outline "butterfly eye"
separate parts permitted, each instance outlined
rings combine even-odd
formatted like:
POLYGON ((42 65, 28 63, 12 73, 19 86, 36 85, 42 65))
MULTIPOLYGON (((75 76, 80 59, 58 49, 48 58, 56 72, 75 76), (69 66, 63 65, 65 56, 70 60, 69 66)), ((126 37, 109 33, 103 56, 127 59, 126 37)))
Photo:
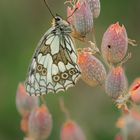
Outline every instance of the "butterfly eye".
POLYGON ((62 19, 59 17, 55 17, 56 22, 57 21, 60 21, 62 19))

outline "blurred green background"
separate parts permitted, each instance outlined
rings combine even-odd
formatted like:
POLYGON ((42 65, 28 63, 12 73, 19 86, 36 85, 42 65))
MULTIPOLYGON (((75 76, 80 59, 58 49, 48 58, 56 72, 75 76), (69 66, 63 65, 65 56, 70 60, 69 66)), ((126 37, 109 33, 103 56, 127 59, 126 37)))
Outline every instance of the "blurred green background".
MULTIPOLYGON (((35 48, 37 43, 46 30, 51 26, 51 22, 52 18, 48 12, 42 0, 0 0, 0 140, 19 140, 23 139, 24 134, 20 130, 20 116, 16 110, 15 101, 16 92, 18 83, 25 80, 28 67, 30 60, 35 48)), ((65 100, 65 103, 71 114, 72 119, 73 119, 81 126, 84 131, 86 135, 88 140, 113 140, 115 135, 119 130, 115 127, 115 123, 117 119, 121 113, 117 110, 115 106, 109 98, 100 87, 92 88, 80 81, 75 88, 69 89, 67 93, 63 93, 55 95, 51 94, 47 95, 47 103, 51 113, 52 113, 54 123, 53 126, 53 130, 49 140, 56 140, 60 139, 60 129, 62 124, 65 120, 64 114, 61 111, 59 107, 58 98, 63 96, 65 100)), ((136 39, 139 45, 140 39, 140 0, 101 0, 101 8, 102 8, 100 17, 95 21, 96 35, 98 46, 100 46, 101 42, 102 36, 106 29, 109 25, 118 21, 126 26, 129 38, 136 39)), ((125 66, 129 82, 130 84, 136 77, 140 76, 140 46, 136 47, 129 47, 129 52, 131 51, 133 54, 132 59, 127 62, 125 66)), ((56 12, 66 18, 66 8, 64 5, 64 0, 47 0, 53 12, 56 12)))

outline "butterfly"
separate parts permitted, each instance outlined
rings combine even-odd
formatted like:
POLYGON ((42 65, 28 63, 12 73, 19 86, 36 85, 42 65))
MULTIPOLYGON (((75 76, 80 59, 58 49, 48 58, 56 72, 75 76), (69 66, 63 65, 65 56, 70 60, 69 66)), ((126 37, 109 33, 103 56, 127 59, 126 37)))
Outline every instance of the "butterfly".
POLYGON ((56 15, 53 19, 52 26, 43 36, 39 42, 36 49, 32 59, 31 65, 29 67, 29 71, 27 79, 25 82, 27 92, 31 95, 36 95, 38 96, 49 93, 49 92, 56 93, 60 91, 64 91, 68 89, 69 87, 74 86, 81 74, 79 67, 77 63, 77 53, 74 46, 74 42, 70 34, 71 34, 72 30, 70 25, 67 21, 63 20, 60 16, 56 15))

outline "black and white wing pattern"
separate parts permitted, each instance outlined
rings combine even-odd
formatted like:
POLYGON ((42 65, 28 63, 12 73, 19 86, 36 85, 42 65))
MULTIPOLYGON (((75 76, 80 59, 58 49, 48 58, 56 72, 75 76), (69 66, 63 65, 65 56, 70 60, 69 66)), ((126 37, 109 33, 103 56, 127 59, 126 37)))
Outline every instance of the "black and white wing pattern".
POLYGON ((77 64, 77 54, 75 50, 73 41, 71 37, 68 33, 63 34, 58 34, 54 33, 54 28, 52 27, 43 37, 38 45, 38 47, 36 50, 29 68, 29 72, 28 77, 25 84, 26 84, 26 88, 27 92, 31 95, 42 95, 47 93, 52 92, 56 93, 60 91, 64 91, 68 89, 69 87, 74 86, 79 76, 81 75, 80 70, 77 64))

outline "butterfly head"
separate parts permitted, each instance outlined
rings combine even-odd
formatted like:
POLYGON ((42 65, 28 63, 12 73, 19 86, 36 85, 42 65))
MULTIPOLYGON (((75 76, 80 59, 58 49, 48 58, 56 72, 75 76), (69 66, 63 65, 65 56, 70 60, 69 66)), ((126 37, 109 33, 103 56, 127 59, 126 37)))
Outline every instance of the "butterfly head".
POLYGON ((53 20, 52 24, 54 25, 52 26, 63 25, 68 26, 69 25, 67 21, 64 20, 58 15, 57 14, 53 20))

